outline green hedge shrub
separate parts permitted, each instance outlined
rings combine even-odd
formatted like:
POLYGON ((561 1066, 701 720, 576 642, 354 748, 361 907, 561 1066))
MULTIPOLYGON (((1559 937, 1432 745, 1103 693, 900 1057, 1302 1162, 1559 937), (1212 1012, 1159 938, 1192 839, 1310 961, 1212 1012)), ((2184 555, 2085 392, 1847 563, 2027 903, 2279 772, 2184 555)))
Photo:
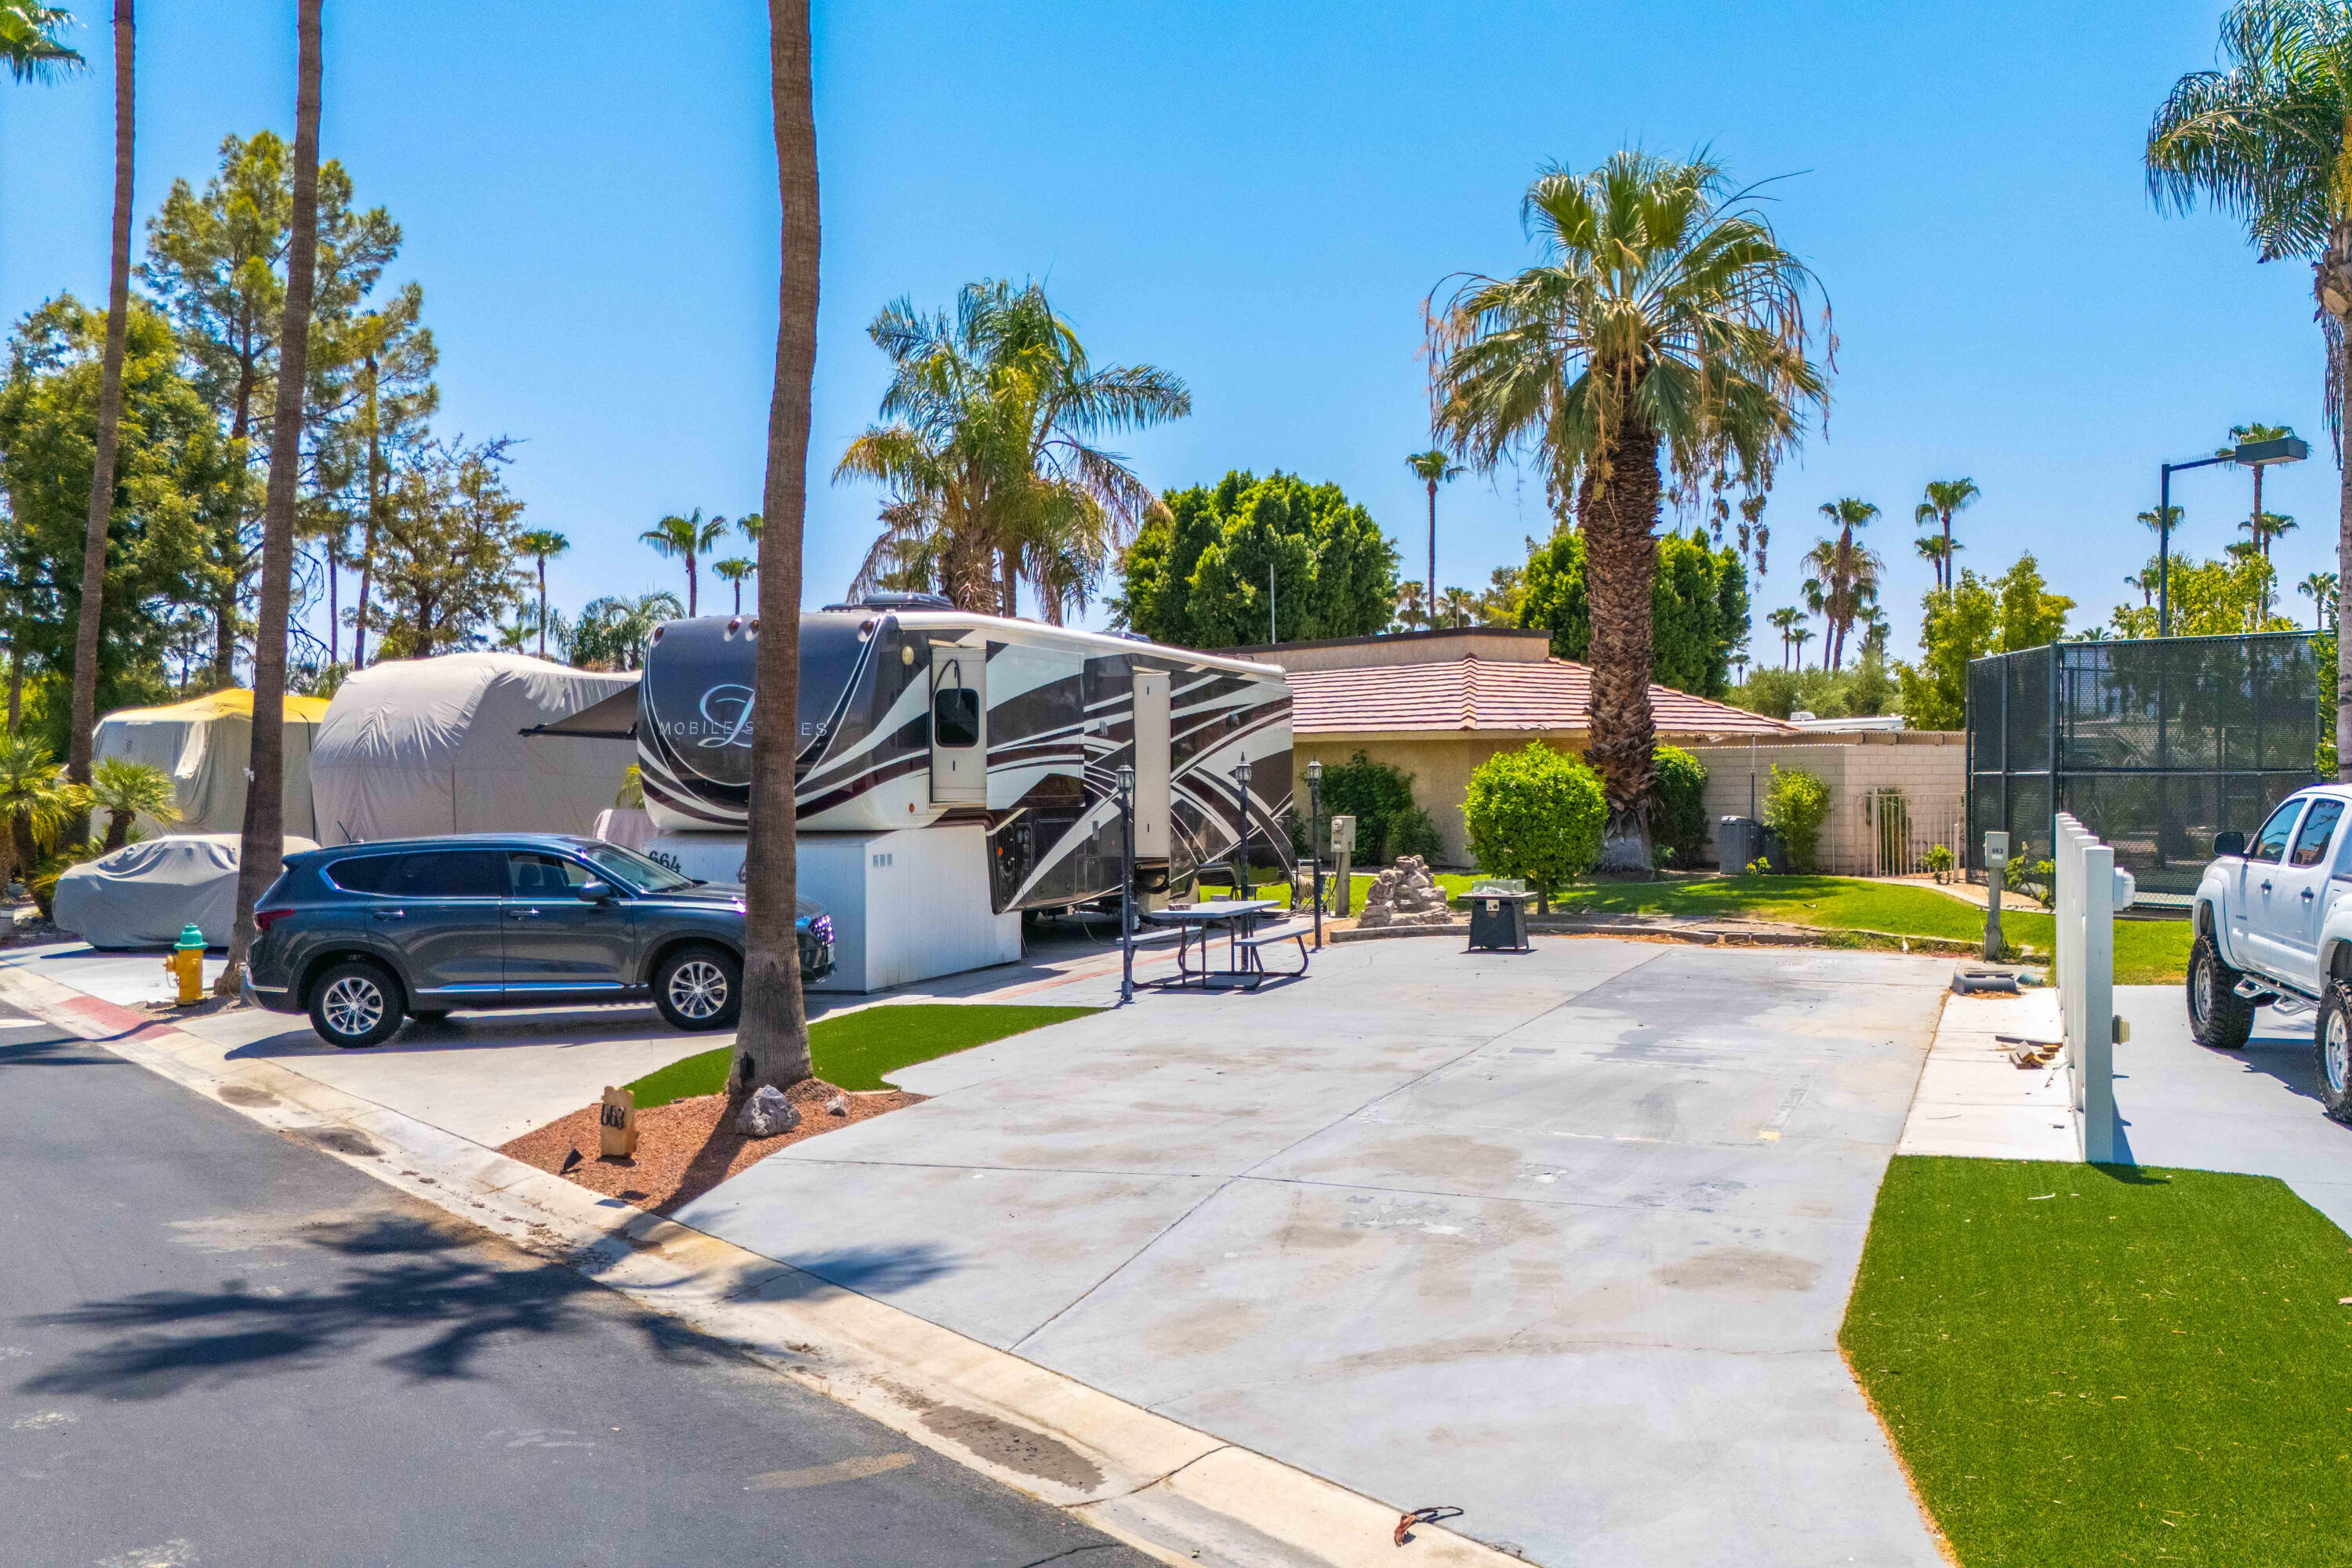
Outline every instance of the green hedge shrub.
POLYGON ((1599 778, 1588 766, 1538 742, 1520 751, 1496 753, 1478 767, 1469 780, 1464 809, 1471 847, 1481 869, 1499 878, 1524 878, 1548 902, 1553 891, 1590 871, 1598 858, 1607 808, 1599 778))
POLYGON ((1712 841, 1704 798, 1706 770, 1692 752, 1675 746, 1659 745, 1654 751, 1653 764, 1656 784, 1656 813, 1653 826, 1654 842, 1673 850, 1672 866, 1685 870, 1699 862, 1712 841))
POLYGON ((1811 873, 1816 869, 1821 829, 1832 805, 1827 786, 1816 775, 1774 763, 1761 813, 1763 824, 1780 834, 1786 848, 1790 869, 1797 874, 1811 873))

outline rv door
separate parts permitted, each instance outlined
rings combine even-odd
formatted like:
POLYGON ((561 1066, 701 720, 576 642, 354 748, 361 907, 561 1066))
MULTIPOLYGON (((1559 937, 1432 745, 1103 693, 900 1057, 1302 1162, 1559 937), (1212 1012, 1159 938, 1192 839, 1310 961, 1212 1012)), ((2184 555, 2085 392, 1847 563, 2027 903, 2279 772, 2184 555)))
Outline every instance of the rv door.
POLYGON ((1171 777, 1171 676, 1165 671, 1138 669, 1133 676, 1133 715, 1136 779, 1134 854, 1139 861, 1166 860, 1170 855, 1171 777))
POLYGON ((932 653, 930 763, 930 796, 934 805, 987 805, 987 706, 985 691, 986 647, 933 647, 932 653))

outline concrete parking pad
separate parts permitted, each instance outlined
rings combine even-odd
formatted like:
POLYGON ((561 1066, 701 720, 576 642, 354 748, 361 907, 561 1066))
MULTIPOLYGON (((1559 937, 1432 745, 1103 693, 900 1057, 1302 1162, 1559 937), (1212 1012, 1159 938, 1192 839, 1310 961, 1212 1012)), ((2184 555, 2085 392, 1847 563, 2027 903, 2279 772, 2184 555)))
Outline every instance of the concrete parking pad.
POLYGON ((1880 1177, 1901 1130, 1948 980, 1948 960, 1546 939, 1528 955, 1473 954, 1434 939, 1328 950, 1308 980, 1249 995, 1147 994, 1133 1007, 1025 1035, 896 1075, 929 1102, 786 1151, 717 1188, 679 1216, 687 1222, 1375 1497, 1458 1504, 1463 1531, 1549 1563, 1938 1563, 1883 1436, 1838 1357, 1834 1339, 1880 1177))
POLYGON ((2352 1232, 2352 1128, 2328 1119, 2314 1095, 2315 1053, 2311 1014, 2282 1016, 2268 1008, 2259 1012, 2252 1037, 2242 1052, 2210 1051, 2197 1046, 2189 1032, 2184 996, 2179 986, 2116 987, 2116 1008, 2131 1024, 2131 1040, 2115 1047, 2116 1100, 2131 1160, 2136 1163, 2277 1176, 2346 1231, 2352 1232))

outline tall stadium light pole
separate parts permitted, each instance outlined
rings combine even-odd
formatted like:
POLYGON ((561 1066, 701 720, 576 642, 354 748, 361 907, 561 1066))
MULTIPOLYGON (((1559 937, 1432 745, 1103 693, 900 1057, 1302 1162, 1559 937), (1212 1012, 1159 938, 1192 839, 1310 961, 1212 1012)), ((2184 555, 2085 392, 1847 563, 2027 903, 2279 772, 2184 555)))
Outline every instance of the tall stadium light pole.
POLYGON ((2158 518, 2159 549, 2159 582, 2158 585, 2159 637, 2170 636, 2168 585, 2169 484, 2173 472, 2227 463, 2253 468, 2305 460, 2310 452, 2306 441, 2291 436, 2272 440, 2241 443, 2228 452, 2189 461, 2161 464, 2158 518))

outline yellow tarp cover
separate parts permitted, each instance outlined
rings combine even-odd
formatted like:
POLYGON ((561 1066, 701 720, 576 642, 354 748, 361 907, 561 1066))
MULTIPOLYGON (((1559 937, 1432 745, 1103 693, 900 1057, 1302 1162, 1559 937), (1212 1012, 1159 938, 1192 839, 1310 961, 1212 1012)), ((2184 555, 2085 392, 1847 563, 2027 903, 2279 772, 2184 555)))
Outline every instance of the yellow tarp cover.
MULTIPOLYGON (((173 779, 182 817, 169 827, 142 821, 146 832, 233 833, 242 830, 252 721, 253 694, 249 689, 229 689, 160 707, 118 710, 104 717, 97 729, 95 758, 121 758, 158 767, 173 779)), ((309 765, 311 743, 331 705, 326 700, 289 695, 284 700, 284 824, 287 833, 315 839, 317 831, 309 765)))

